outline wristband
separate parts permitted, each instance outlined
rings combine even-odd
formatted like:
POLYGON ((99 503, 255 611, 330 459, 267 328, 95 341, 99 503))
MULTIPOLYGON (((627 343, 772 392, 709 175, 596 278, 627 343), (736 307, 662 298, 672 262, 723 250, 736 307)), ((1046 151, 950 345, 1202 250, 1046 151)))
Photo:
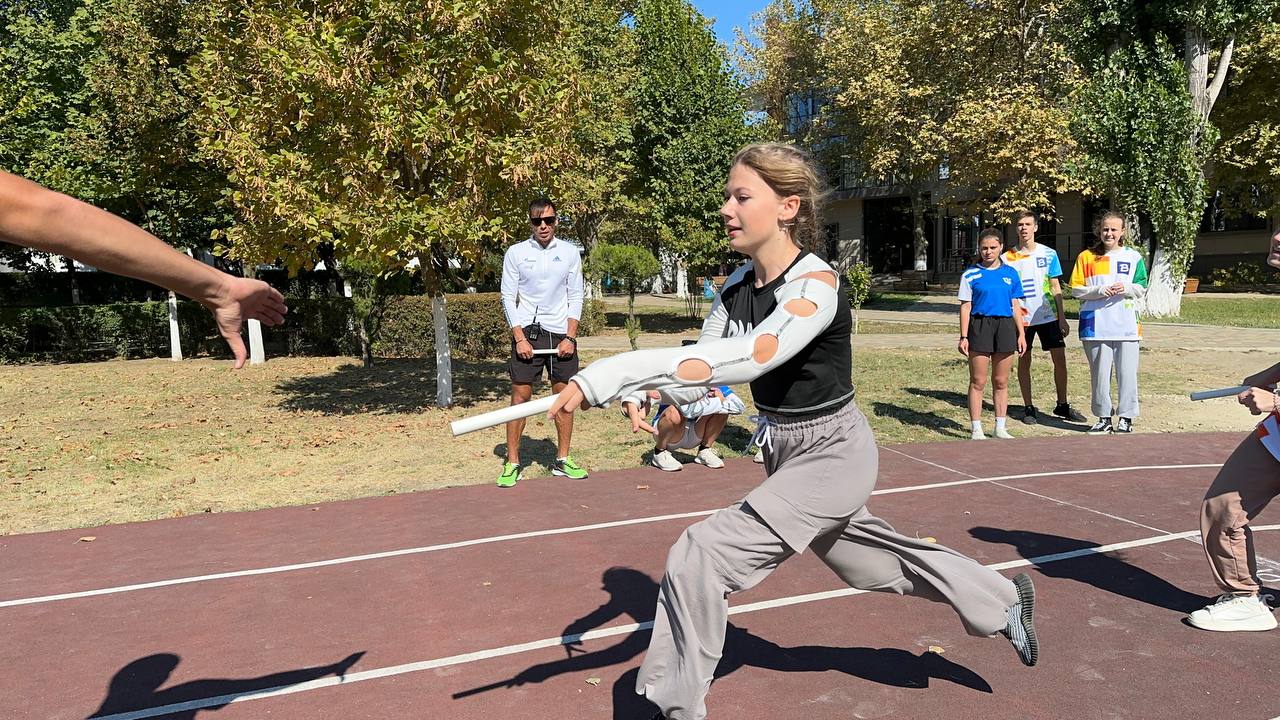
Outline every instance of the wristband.
POLYGON ((575 348, 577 345, 577 338, 572 336, 567 336, 567 334, 564 338, 564 339, 569 341, 575 345, 575 348))
POLYGON ((967 337, 963 335, 958 338, 961 340, 965 340, 969 339, 967 337))

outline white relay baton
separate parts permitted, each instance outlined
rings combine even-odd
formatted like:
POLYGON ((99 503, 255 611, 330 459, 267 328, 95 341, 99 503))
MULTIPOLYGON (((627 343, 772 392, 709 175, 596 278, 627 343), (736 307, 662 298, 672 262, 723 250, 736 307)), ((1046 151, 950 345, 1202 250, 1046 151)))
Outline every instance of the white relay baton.
POLYGON ((1252 388, 1254 386, 1246 385, 1200 391, 1190 393, 1190 400, 1195 401, 1226 397, 1232 397, 1237 395, 1252 388))
POLYGON ((491 427, 504 424, 511 421, 547 413, 555 402, 558 396, 558 392, 547 397, 472 416, 455 421, 450 424, 451 431, 454 437, 491 427))

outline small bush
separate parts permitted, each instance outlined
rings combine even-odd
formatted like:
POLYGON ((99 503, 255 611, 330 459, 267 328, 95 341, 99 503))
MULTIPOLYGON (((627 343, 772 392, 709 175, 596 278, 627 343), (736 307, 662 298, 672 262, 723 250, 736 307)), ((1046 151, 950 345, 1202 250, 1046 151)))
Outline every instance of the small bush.
POLYGON ((1276 274, 1263 264, 1254 262, 1240 262, 1229 268, 1219 268, 1211 271, 1208 277, 1209 283, 1215 286, 1252 286, 1269 284, 1278 282, 1276 274))

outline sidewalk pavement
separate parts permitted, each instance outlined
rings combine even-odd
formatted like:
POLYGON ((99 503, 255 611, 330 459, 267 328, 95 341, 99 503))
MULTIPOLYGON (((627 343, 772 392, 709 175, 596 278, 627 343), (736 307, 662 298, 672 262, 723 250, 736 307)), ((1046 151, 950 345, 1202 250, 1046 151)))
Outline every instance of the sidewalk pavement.
MULTIPOLYGON (((1143 322, 1143 342, 1144 347, 1170 349, 1280 352, 1280 329, 1272 329, 1143 322)), ((907 323, 956 324, 958 333, 958 301, 952 297, 927 295, 914 305, 902 310, 884 310, 864 309, 859 312, 860 321, 907 323)), ((905 333, 901 334, 862 334, 854 337, 855 346, 867 348, 921 348, 926 349, 953 348, 956 343, 955 335, 939 333, 905 333)), ((615 352, 630 350, 630 345, 625 335, 583 337, 580 342, 581 349, 615 352)), ((678 346, 681 340, 697 338, 697 332, 691 331, 684 333, 643 333, 637 340, 641 348, 678 346)), ((673 297, 645 295, 636 297, 637 305, 659 306, 684 309, 684 301, 673 297)), ((1076 338, 1076 321, 1069 319, 1072 329, 1068 347, 1080 347, 1076 338)), ((625 309, 625 302, 607 298, 611 309, 625 309)), ((702 309, 704 313, 709 305, 704 303, 702 309)))

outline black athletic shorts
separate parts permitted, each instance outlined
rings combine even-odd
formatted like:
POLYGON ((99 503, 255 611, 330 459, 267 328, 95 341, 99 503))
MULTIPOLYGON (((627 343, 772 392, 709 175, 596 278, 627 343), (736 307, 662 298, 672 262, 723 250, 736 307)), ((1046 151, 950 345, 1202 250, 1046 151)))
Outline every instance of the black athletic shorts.
POLYGON ((1011 353, 1017 351, 1017 329, 1013 316, 995 316, 973 315, 970 320, 968 331, 969 348, 970 352, 987 353, 1011 353))
MULTIPOLYGON (((540 380, 545 367, 553 384, 568 381, 579 371, 579 359, 576 349, 570 357, 564 358, 554 354, 544 355, 534 355, 529 361, 519 357, 515 350, 516 343, 512 341, 509 372, 513 384, 533 384, 540 380)), ((538 340, 531 343, 535 350, 539 349, 556 348, 566 335, 543 330, 538 340)))
POLYGON ((1053 320, 1042 324, 1026 326, 1024 330, 1026 343, 1029 350, 1036 335, 1040 337, 1042 350, 1047 351, 1058 348, 1064 348, 1066 343, 1057 320, 1053 320))

